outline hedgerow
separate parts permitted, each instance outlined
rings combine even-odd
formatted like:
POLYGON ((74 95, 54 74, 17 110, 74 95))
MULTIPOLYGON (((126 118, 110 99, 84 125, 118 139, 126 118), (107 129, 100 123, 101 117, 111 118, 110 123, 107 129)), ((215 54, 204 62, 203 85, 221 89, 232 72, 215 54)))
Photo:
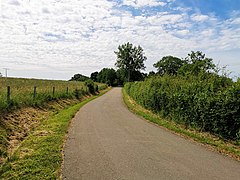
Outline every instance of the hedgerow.
POLYGON ((149 78, 142 82, 126 83, 124 88, 129 95, 138 103, 144 107, 158 114, 163 117, 167 117, 178 123, 184 124, 187 127, 197 128, 200 131, 206 131, 226 139, 236 140, 240 140, 240 81, 236 82, 233 82, 228 78, 211 74, 206 74, 200 77, 189 76, 185 77, 179 76, 156 76, 149 78))

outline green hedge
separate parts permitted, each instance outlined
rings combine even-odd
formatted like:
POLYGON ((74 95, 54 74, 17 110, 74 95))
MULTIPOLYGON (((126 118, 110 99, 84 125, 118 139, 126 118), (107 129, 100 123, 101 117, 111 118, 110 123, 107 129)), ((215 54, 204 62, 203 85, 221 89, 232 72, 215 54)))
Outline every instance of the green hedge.
POLYGON ((125 91, 137 102, 144 107, 164 117, 168 117, 177 122, 197 129, 201 131, 206 131, 224 138, 234 140, 240 140, 240 82, 233 82, 227 78, 214 75, 208 75, 205 77, 175 77, 171 76, 155 77, 149 78, 143 82, 125 83, 125 91))

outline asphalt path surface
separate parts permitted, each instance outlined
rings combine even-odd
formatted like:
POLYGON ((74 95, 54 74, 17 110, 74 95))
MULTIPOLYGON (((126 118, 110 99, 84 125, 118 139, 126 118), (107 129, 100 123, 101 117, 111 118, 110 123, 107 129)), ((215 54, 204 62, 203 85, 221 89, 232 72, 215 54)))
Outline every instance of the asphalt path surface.
POLYGON ((130 112, 123 103, 122 99, 121 88, 114 88, 104 95, 92 101, 81 108, 72 121, 64 150, 64 163, 62 173, 62 178, 72 180, 76 179, 105 180, 127 179, 131 180, 166 179, 189 179, 193 180, 198 179, 215 180, 240 179, 240 163, 232 159, 211 151, 204 147, 195 143, 178 136, 164 129, 151 124, 130 112))

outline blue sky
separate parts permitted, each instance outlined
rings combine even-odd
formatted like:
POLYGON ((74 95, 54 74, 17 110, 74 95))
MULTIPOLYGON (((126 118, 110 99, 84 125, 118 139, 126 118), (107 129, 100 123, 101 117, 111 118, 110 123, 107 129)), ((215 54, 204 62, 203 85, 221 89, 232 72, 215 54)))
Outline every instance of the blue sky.
POLYGON ((142 46, 147 57, 146 65, 147 67, 146 72, 155 70, 152 65, 166 55, 172 55, 183 58, 193 50, 199 50, 204 52, 206 56, 214 59, 214 62, 220 66, 228 65, 227 69, 232 72, 231 77, 240 76, 240 0, 234 0, 117 0, 50 0, 46 1, 30 0, 0 0, 0 72, 4 74, 3 68, 9 68, 9 76, 22 77, 56 79, 68 79, 76 73, 88 75, 105 67, 113 67, 116 60, 116 56, 114 52, 120 44, 128 42, 142 46))

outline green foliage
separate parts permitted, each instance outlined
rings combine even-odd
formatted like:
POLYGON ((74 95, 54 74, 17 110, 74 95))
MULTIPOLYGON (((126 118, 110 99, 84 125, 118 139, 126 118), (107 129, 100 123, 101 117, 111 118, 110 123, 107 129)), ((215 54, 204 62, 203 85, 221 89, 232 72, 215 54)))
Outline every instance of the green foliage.
POLYGON ((206 59, 205 54, 201 53, 203 52, 198 51, 196 52, 192 51, 191 54, 187 54, 189 55, 185 58, 186 62, 186 63, 182 64, 184 65, 178 70, 179 74, 186 75, 188 74, 193 75, 198 75, 202 73, 216 72, 216 66, 211 58, 207 58, 206 59))
POLYGON ((95 83, 96 87, 98 90, 98 91, 96 89, 96 92, 100 91, 108 88, 108 85, 106 84, 99 83, 95 83))
POLYGON ((94 94, 95 92, 95 86, 93 80, 89 79, 85 81, 85 85, 87 86, 88 90, 91 94, 94 94))
POLYGON ((94 82, 98 82, 97 81, 98 72, 93 72, 94 73, 91 73, 90 77, 94 82))
POLYGON ((237 158, 238 157, 240 157, 240 151, 238 146, 240 141, 235 141, 234 145, 233 143, 225 142, 223 138, 223 140, 218 139, 217 140, 215 136, 209 136, 209 134, 207 133, 200 133, 194 130, 186 129, 184 128, 180 125, 172 121, 170 121, 164 118, 159 117, 158 115, 150 111, 147 111, 139 105, 132 100, 127 94, 124 88, 123 91, 123 99, 125 103, 131 111, 149 121, 155 123, 172 131, 178 134, 180 134, 186 137, 189 137, 198 142, 209 145, 213 148, 220 152, 228 155, 232 155, 237 158))
POLYGON ((164 57, 159 61, 153 65, 158 70, 158 74, 161 75, 166 75, 164 74, 173 75, 182 75, 186 76, 191 75, 198 76, 201 74, 212 73, 216 73, 217 71, 216 65, 214 64, 212 59, 210 58, 206 58, 204 53, 197 51, 196 52, 192 51, 184 60, 171 56, 166 56, 164 57))
POLYGON ((119 45, 118 49, 119 50, 114 53, 117 55, 117 60, 116 64, 115 64, 117 68, 122 69, 126 72, 127 76, 127 81, 133 81, 134 78, 132 77, 137 76, 133 73, 145 69, 144 62, 147 58, 144 55, 142 47, 138 46, 133 46, 133 44, 132 44, 128 42, 128 43, 121 45, 119 45))
POLYGON ((153 65, 158 70, 158 74, 162 75, 166 74, 173 75, 177 75, 178 71, 178 70, 187 62, 176 57, 170 56, 166 56, 164 57, 159 61, 153 65))
POLYGON ((154 71, 150 71, 148 74, 148 77, 154 76, 156 73, 154 71))
POLYGON ((81 74, 76 74, 69 80, 72 81, 82 81, 83 82, 89 79, 90 79, 90 78, 81 74))
POLYGON ((127 72, 123 69, 119 69, 116 71, 117 81, 118 86, 119 85, 123 85, 125 81, 126 83, 127 81, 127 72))
POLYGON ((111 86, 115 85, 117 76, 116 73, 116 71, 114 69, 110 68, 104 68, 98 73, 97 77, 97 81, 99 82, 109 84, 107 85, 111 86))
POLYGON ((85 94, 86 96, 86 91, 85 91, 82 89, 75 89, 74 92, 74 97, 75 95, 76 99, 81 99, 85 94))
MULTIPOLYGON (((123 69, 118 69, 116 72, 114 69, 110 68, 104 68, 98 73, 97 78, 97 82, 108 84, 110 86, 114 86, 123 85, 126 81, 127 83, 127 71, 123 69)), ((135 81, 137 81, 144 80, 144 79, 147 75, 138 71, 132 71, 131 75, 132 79, 130 80, 135 81)))
POLYGON ((125 88, 126 92, 137 102, 144 107, 157 113, 164 117, 168 117, 177 122, 183 124, 187 127, 192 127, 202 131, 206 131, 220 136, 221 137, 234 140, 239 140, 240 136, 240 82, 233 82, 227 78, 212 74, 205 74, 204 77, 192 76, 184 77, 176 76, 170 76, 166 75, 162 77, 156 77, 150 78, 142 82, 126 83, 125 88))

